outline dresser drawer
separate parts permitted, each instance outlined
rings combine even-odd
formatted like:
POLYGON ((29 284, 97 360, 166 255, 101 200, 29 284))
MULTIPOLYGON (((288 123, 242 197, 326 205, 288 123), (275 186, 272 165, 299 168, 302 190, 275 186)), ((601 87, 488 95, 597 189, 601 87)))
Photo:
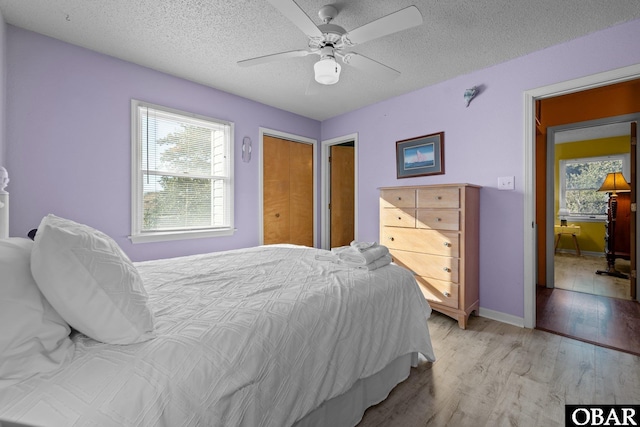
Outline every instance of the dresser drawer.
POLYGON ((391 254, 396 263, 405 267, 412 271, 415 275, 427 277, 455 283, 459 282, 459 259, 457 258, 433 255, 419 253, 392 249, 391 254))
POLYGON ((451 188, 445 187, 443 188, 425 188, 417 190, 417 208, 460 208, 460 195, 459 188, 451 188))
POLYGON ((387 209, 383 209, 381 212, 381 224, 384 226, 416 228, 416 219, 415 217, 416 213, 415 209, 402 209, 391 208, 387 209))
POLYGON ((416 189, 388 189, 386 190, 381 190, 380 200, 382 208, 390 208, 394 207, 401 208, 415 208, 416 204, 416 189))
POLYGON ((456 210, 421 209, 417 210, 416 223, 416 228, 421 228, 443 230, 460 230, 460 212, 456 210))
POLYGON ((455 232, 420 229, 414 229, 394 227, 382 227, 381 232, 381 239, 380 243, 391 249, 396 249, 444 256, 459 257, 459 234, 455 232))
POLYGON ((458 284, 416 275, 416 279, 423 294, 428 301, 433 302, 457 309, 459 306, 459 286, 458 284))

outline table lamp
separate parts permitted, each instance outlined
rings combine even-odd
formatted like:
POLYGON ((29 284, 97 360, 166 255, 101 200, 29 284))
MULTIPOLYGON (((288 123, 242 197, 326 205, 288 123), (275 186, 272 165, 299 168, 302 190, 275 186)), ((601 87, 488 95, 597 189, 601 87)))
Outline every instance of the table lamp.
POLYGON ((566 208, 560 208, 558 212, 558 215, 560 219, 560 225, 563 226, 567 226, 567 219, 570 214, 569 210, 566 208))
POLYGON ((617 212, 617 193, 622 192, 630 192, 631 188, 621 172, 608 173, 602 185, 597 191, 609 193, 607 220, 607 231, 606 248, 607 270, 596 270, 596 274, 603 274, 616 277, 625 278, 629 277, 615 269, 615 232, 617 212))

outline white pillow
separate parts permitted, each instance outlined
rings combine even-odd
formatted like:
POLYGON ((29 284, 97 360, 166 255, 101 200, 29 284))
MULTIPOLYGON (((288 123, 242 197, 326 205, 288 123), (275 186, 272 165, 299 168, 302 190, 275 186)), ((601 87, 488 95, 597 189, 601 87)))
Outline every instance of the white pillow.
POLYGON ((74 346, 69 337, 70 329, 68 325, 44 298, 32 276, 30 269, 30 259, 33 242, 22 238, 0 239, 0 323, 1 327, 0 338, 0 388, 13 384, 38 373, 51 371, 61 366, 73 357, 74 346))
POLYGON ((155 336, 153 315, 147 306, 147 294, 137 270, 115 241, 105 234, 90 227, 49 214, 41 221, 36 234, 31 257, 31 270, 39 288, 59 314, 75 329, 96 340, 111 344, 129 344, 149 340, 155 336))

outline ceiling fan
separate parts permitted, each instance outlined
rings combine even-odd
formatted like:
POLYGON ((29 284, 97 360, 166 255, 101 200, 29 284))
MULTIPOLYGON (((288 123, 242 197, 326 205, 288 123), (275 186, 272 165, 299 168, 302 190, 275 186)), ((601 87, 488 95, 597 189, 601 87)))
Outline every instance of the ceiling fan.
POLYGON ((338 9, 332 5, 325 5, 317 12, 323 24, 317 26, 293 0, 267 0, 309 37, 308 49, 289 51, 238 61, 239 66, 251 66, 273 61, 304 56, 315 54, 320 56, 320 60, 314 64, 314 75, 317 82, 324 85, 331 85, 338 82, 341 70, 341 66, 337 59, 341 60, 344 64, 349 65, 380 78, 392 78, 398 76, 400 72, 365 56, 349 50, 356 45, 422 24, 423 20, 421 13, 416 6, 410 6, 373 21, 348 32, 340 26, 330 23, 338 14, 338 9))

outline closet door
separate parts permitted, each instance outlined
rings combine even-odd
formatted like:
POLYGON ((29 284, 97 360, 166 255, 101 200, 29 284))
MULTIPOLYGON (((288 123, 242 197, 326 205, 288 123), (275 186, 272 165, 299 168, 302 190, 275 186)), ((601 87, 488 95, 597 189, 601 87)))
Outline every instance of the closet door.
POLYGON ((289 197, 290 203, 290 234, 289 243, 309 246, 313 246, 313 145, 289 141, 290 156, 289 171, 290 192, 289 197))
POLYGON ((290 162, 289 147, 289 141, 271 137, 265 136, 263 143, 263 219, 264 243, 268 244, 288 242, 290 234, 289 225, 289 199, 290 187, 288 166, 290 162))
POLYGON ((313 145, 295 142, 264 135, 263 146, 263 236, 264 244, 288 243, 313 246, 313 145))

